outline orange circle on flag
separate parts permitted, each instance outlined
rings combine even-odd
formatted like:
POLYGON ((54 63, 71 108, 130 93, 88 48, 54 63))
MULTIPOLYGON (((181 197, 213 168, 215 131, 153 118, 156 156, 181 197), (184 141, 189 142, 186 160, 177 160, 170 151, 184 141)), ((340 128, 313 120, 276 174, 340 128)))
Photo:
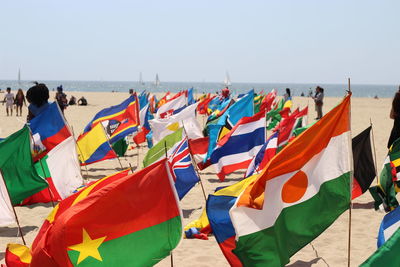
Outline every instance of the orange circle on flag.
POLYGON ((293 176, 287 181, 285 183, 283 186, 281 193, 282 197, 282 200, 287 203, 293 203, 301 199, 305 193, 307 189, 308 184, 308 180, 307 176, 304 172, 300 170, 293 176))

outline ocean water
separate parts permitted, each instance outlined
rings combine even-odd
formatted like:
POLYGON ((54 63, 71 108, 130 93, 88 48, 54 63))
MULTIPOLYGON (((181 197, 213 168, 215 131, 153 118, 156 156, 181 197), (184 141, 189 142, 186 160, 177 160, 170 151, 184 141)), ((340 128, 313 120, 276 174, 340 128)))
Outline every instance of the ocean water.
MULTIPOLYGON (((196 93, 213 93, 224 88, 224 84, 213 82, 161 82, 160 86, 155 86, 153 82, 144 82, 144 84, 140 84, 136 81, 129 82, 127 81, 56 81, 38 81, 45 83, 50 90, 55 90, 57 86, 62 85, 66 93, 75 91, 98 92, 109 92, 113 91, 122 92, 128 92, 130 88, 139 92, 146 90, 149 92, 164 92, 168 91, 175 92, 193 87, 196 93)), ((261 91, 268 92, 273 89, 277 89, 279 95, 283 95, 286 88, 290 88, 293 96, 298 96, 302 93, 308 95, 310 88, 314 91, 315 87, 318 85, 325 89, 325 96, 339 97, 344 96, 347 88, 347 84, 308 84, 284 83, 252 83, 233 83, 229 88, 235 94, 244 93, 252 89, 259 93, 261 91)), ((377 96, 380 98, 392 98, 399 85, 372 85, 352 84, 351 88, 354 97, 372 97, 377 96)), ((5 90, 8 86, 14 90, 21 88, 26 90, 33 85, 32 81, 21 81, 20 86, 16 80, 0 80, 0 89, 5 90)))

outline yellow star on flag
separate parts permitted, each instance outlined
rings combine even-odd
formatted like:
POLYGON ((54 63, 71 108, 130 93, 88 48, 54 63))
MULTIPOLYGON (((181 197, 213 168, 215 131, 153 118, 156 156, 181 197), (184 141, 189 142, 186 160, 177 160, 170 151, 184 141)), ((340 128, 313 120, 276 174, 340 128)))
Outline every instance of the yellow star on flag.
POLYGON ((79 255, 77 264, 78 264, 88 257, 92 257, 102 262, 102 258, 98 250, 99 247, 103 242, 106 237, 106 236, 96 239, 91 239, 91 238, 85 229, 83 227, 83 239, 82 243, 70 246, 68 248, 79 252, 79 255))

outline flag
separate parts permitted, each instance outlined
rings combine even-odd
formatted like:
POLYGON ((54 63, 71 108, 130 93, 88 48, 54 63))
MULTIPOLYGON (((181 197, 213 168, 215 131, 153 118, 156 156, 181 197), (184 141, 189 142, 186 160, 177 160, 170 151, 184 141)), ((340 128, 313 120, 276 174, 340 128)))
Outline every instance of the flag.
POLYGON ((176 131, 169 135, 165 137, 159 142, 150 149, 148 151, 144 158, 143 163, 144 167, 146 167, 162 158, 166 157, 166 154, 170 155, 177 145, 182 139, 183 130, 184 129, 180 128, 176 130, 176 131))
POLYGON ((397 229, 393 235, 373 254, 363 263, 359 267, 365 267, 386 266, 400 266, 400 258, 397 251, 400 251, 400 229, 397 229))
POLYGON ((5 255, 5 259, 6 267, 29 267, 32 258, 30 252, 29 248, 26 246, 18 244, 8 244, 6 250, 5 255))
POLYGON ((354 174, 352 195, 352 199, 353 199, 361 195, 367 191, 375 177, 375 166, 373 158, 370 138, 370 134, 372 127, 372 125, 352 139, 352 145, 354 168, 354 174))
POLYGON ((149 122, 149 118, 150 119, 154 118, 150 112, 150 107, 148 104, 141 109, 139 114, 140 120, 140 125, 141 127, 139 132, 135 135, 133 139, 136 144, 137 145, 138 145, 146 141, 146 136, 151 130, 149 122))
POLYGON ((235 231, 230 218, 229 211, 234 204, 237 198, 240 194, 255 178, 255 177, 250 177, 232 185, 219 189, 217 189, 215 193, 209 195, 206 204, 206 213, 213 232, 220 248, 230 265, 235 267, 242 266, 240 261, 232 251, 236 247, 235 236, 235 231))
POLYGON ((212 153, 210 159, 211 164, 215 166, 218 177, 223 181, 225 177, 225 175, 233 172, 239 169, 246 169, 263 144, 265 143, 266 139, 265 112, 260 112, 252 117, 246 117, 240 120, 230 132, 219 141, 216 148, 212 153))
POLYGON ((399 181, 398 181, 400 174, 398 171, 400 171, 400 137, 392 145, 389 150, 384 162, 378 181, 378 185, 370 188, 369 189, 370 192, 375 201, 375 209, 378 209, 382 205, 385 211, 388 212, 396 208, 399 204, 396 198, 396 196, 399 186, 398 187, 399 181))
POLYGON ((102 123, 110 140, 110 143, 113 143, 121 139, 131 133, 136 131, 139 124, 139 105, 136 94, 135 92, 134 94, 124 101, 121 104, 104 109, 97 113, 95 116, 84 129, 84 133, 88 132, 95 126, 99 123, 102 123))
POLYGON ((34 241, 31 248, 31 267, 92 265, 100 264, 107 266, 127 266, 133 263, 138 266, 152 266, 168 255, 177 246, 182 236, 182 227, 181 214, 178 201, 171 176, 168 170, 166 159, 165 159, 129 176, 104 178, 64 200, 57 205, 46 219, 34 241))
POLYGON ((203 114, 203 115, 207 114, 208 106, 211 101, 215 98, 216 98, 216 96, 212 96, 212 98, 209 94, 208 96, 199 102, 197 109, 197 110, 199 114, 203 114))
POLYGON ((156 118, 165 118, 170 116, 179 112, 185 107, 187 106, 188 101, 187 96, 183 93, 177 97, 167 102, 158 109, 156 114, 156 118))
POLYGON ((0 227, 5 226, 12 224, 16 222, 16 218, 14 214, 8 191, 4 182, 4 179, 0 170, 0 227))
POLYGON ((272 89, 270 93, 268 93, 263 99, 260 108, 260 110, 266 110, 268 113, 271 110, 273 103, 275 100, 277 93, 275 89, 272 89))
POLYGON ((278 132, 276 132, 271 136, 269 137, 267 141, 260 149, 249 165, 245 175, 245 177, 248 177, 252 175, 256 172, 258 173, 262 171, 267 164, 277 152, 278 132))
POLYGON ((118 156, 119 157, 123 157, 125 154, 128 148, 128 143, 126 139, 124 138, 116 142, 112 145, 112 148, 114 151, 118 156))
POLYGON ((170 92, 168 91, 165 95, 164 97, 163 97, 157 102, 156 106, 157 110, 159 108, 167 102, 169 97, 170 97, 170 92))
POLYGON ((151 128, 153 132, 153 142, 154 144, 158 143, 161 139, 177 130, 179 127, 184 127, 189 139, 193 139, 203 137, 201 129, 196 117, 195 113, 198 103, 195 103, 185 108, 178 113, 173 115, 168 118, 162 119, 154 119, 149 121, 151 128))
POLYGON ((209 166, 209 164, 204 164, 203 161, 207 154, 209 142, 209 137, 207 136, 208 137, 203 137, 195 139, 189 139, 189 143, 190 151, 193 157, 193 158, 197 165, 200 170, 202 170, 209 166))
POLYGON ((28 197, 48 187, 48 183, 38 175, 33 163, 31 151, 31 145, 30 132, 28 126, 24 126, 23 128, 0 142, 0 169, 6 185, 13 205, 19 204, 28 197))
POLYGON ((195 101, 193 90, 194 90, 193 87, 187 90, 187 95, 188 105, 190 105, 196 103, 196 99, 195 101))
POLYGON ((171 169, 171 173, 174 179, 175 183, 175 187, 178 194, 180 200, 188 193, 190 189, 194 186, 200 181, 192 164, 191 155, 190 157, 188 141, 186 136, 177 146, 168 158, 168 162, 171 169))
POLYGON ((400 226, 400 207, 398 207, 386 215, 385 215, 381 223, 379 230, 377 241, 377 246, 378 248, 382 246, 397 230, 400 226))
POLYGON ((350 205, 350 181, 352 169, 350 120, 349 116, 350 108, 350 94, 342 102, 328 113, 319 121, 290 143, 271 160, 267 166, 254 182, 247 187, 238 199, 230 213, 237 237, 236 248, 234 252, 245 266, 283 266, 289 262, 290 257, 314 239, 333 223, 350 205))
POLYGON ((98 123, 92 128, 87 132, 79 136, 77 142, 77 149, 81 165, 86 165, 108 159, 117 158, 116 154, 112 148, 104 131, 102 124, 98 123))
POLYGON ((57 103, 53 102, 44 110, 39 115, 34 117, 29 123, 33 138, 36 152, 49 151, 60 143, 64 140, 72 135, 66 123, 57 103))

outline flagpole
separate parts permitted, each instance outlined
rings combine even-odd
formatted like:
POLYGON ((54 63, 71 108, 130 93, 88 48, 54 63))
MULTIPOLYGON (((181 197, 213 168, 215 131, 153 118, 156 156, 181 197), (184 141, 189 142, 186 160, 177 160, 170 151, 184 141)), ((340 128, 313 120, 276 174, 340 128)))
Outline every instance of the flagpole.
POLYGON ((4 185, 6 189, 9 200, 15 217, 17 225, 19 232, 21 235, 22 240, 24 245, 26 245, 26 244, 22 230, 18 219, 17 214, 11 200, 10 194, 6 183, 4 177, 2 170, 0 168, 0 175, 2 178, 4 185))
MULTIPOLYGON (((352 209, 352 198, 353 178, 353 166, 351 168, 350 175, 350 186, 349 191, 350 193, 349 212, 348 229, 349 227, 348 236, 348 267, 350 267, 351 259, 351 229, 352 209)), ((350 156, 350 153, 352 153, 352 149, 351 140, 349 142, 349 163, 353 165, 352 161, 352 156, 350 156)), ((351 105, 350 103, 349 116, 349 126, 350 134, 349 138, 351 139, 351 105)), ((348 78, 348 92, 351 93, 351 87, 350 78, 348 78)))
POLYGON ((375 145, 374 134, 372 122, 371 117, 370 119, 371 133, 372 137, 372 141, 374 153, 374 166, 376 178, 376 182, 378 183, 378 175, 377 171, 376 156, 376 150, 375 145))
POLYGON ((195 170, 199 178, 199 182, 201 186, 202 191, 205 201, 207 201, 207 199, 203 183, 202 184, 202 179, 198 170, 198 166, 197 165, 194 161, 192 157, 192 152, 189 144, 189 140, 188 135, 185 128, 183 121, 182 120, 182 125, 186 136, 188 139, 188 146, 189 154, 192 164, 193 165, 194 165, 195 170))

